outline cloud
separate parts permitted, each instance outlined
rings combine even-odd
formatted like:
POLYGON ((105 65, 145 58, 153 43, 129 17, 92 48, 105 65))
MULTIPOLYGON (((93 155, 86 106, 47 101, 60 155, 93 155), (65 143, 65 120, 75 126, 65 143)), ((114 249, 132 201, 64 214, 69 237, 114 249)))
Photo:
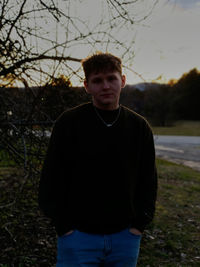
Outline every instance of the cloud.
MULTIPOLYGON (((199 1, 193 1, 193 7, 188 10, 172 5, 172 1, 165 1, 163 0, 155 9, 151 17, 148 18, 146 27, 139 27, 137 32, 136 45, 136 55, 134 61, 134 66, 136 71, 143 75, 144 78, 148 80, 154 79, 160 75, 166 76, 166 80, 174 78, 178 78, 184 73, 195 67, 200 68, 200 55, 199 51, 200 43, 199 29, 200 23, 200 18, 199 13, 200 9, 196 5, 199 1)), ((181 1, 183 6, 187 1, 181 1)))
POLYGON ((168 1, 171 2, 171 3, 181 7, 182 8, 187 9, 191 9, 195 8, 195 7, 200 5, 200 1, 198 0, 172 0, 168 1))

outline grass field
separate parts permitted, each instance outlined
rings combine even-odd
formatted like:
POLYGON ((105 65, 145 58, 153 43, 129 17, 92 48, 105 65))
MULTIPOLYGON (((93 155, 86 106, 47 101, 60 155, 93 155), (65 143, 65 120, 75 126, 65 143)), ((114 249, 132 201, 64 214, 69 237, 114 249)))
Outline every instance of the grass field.
MULTIPOLYGON (((200 207, 199 199, 200 193, 200 173, 189 168, 168 162, 164 160, 157 159, 159 183, 156 214, 154 220, 143 235, 139 260, 138 267, 181 267, 200 266, 200 219, 199 221, 200 207)), ((0 184, 1 188, 0 211, 0 242, 1 246, 0 255, 0 266, 4 267, 17 266, 21 267, 26 266, 43 266, 50 267, 55 266, 56 250, 56 235, 54 230, 46 218, 41 215, 38 209, 37 201, 38 179, 24 176, 22 171, 16 168, 0 167, 0 184)))
POLYGON ((151 127, 153 128, 153 132, 154 134, 163 135, 175 135, 192 136, 200 136, 200 121, 176 121, 172 126, 168 127, 151 127))
POLYGON ((153 223, 145 233, 141 245, 141 252, 138 267, 150 266, 161 267, 172 267, 177 266, 181 267, 200 266, 200 221, 199 217, 200 211, 200 205, 199 201, 200 191, 200 172, 195 171, 187 167, 168 162, 164 160, 158 159, 157 162, 159 178, 159 187, 156 214, 153 223))

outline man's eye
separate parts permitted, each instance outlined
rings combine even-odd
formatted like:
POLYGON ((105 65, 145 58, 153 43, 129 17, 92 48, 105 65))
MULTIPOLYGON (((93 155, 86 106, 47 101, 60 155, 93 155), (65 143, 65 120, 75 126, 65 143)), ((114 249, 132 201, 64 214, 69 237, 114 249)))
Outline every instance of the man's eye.
POLYGON ((101 79, 95 79, 94 78, 93 83, 100 83, 101 81, 101 79))
POLYGON ((112 81, 116 79, 115 76, 111 76, 107 79, 110 81, 112 81))

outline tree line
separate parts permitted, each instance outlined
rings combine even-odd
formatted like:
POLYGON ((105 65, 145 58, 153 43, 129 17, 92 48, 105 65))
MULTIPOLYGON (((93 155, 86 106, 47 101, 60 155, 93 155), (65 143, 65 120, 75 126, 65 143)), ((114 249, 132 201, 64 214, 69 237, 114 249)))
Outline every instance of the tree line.
MULTIPOLYGON (((159 126, 166 126, 171 124, 177 120, 200 120, 200 107, 199 103, 200 95, 200 72, 195 68, 184 74, 178 81, 172 80, 167 84, 150 83, 146 85, 146 90, 140 90, 128 85, 122 90, 120 102, 126 106, 144 116, 152 122, 152 124, 159 126)), ((58 79, 46 85, 45 90, 43 90, 43 99, 42 106, 53 119, 66 109, 80 104, 84 102, 90 101, 90 97, 86 93, 83 87, 73 87, 70 82, 66 83, 64 76, 60 76, 58 79)))
POLYGON ((200 120, 200 107, 199 103, 200 97, 200 72, 195 68, 184 74, 178 81, 172 80, 167 84, 149 84, 146 89, 147 90, 141 91, 137 89, 131 90, 123 94, 123 103, 126 104, 127 103, 129 107, 148 118, 154 125, 159 126, 166 126, 171 124, 177 120, 200 120))
MULTIPOLYGON (((167 84, 150 83, 149 82, 144 90, 137 89, 136 87, 127 85, 122 91, 120 102, 124 105, 144 116, 155 125, 160 126, 170 125, 174 120, 200 120, 200 107, 199 103, 200 95, 200 72, 195 68, 184 74, 178 81, 172 80, 167 84)), ((58 116, 65 110, 91 100, 89 94, 88 96, 83 87, 73 87, 69 79, 65 75, 60 75, 59 77, 53 78, 42 87, 31 88, 27 89, 7 88, 1 89, 1 96, 0 119, 1 121, 9 119, 13 121, 19 120, 30 121, 48 121, 53 123, 58 116), (5 106, 3 103, 7 98, 8 100, 5 106)))
MULTIPOLYGON (((177 120, 200 120, 200 107, 199 103, 200 97, 200 72, 195 68, 184 74, 178 81, 172 80, 167 84, 163 84, 151 83, 147 84, 146 89, 141 91, 133 86, 130 89, 127 85, 122 91, 120 102, 149 119, 154 125, 161 126, 166 126, 171 124, 177 120)), ((47 85, 43 100, 43 108, 47 110, 51 117, 54 118, 67 108, 69 108, 80 104, 84 102, 90 101, 90 97, 85 92, 84 87, 72 87, 72 85, 65 82, 64 78, 62 76, 52 83, 47 85)))

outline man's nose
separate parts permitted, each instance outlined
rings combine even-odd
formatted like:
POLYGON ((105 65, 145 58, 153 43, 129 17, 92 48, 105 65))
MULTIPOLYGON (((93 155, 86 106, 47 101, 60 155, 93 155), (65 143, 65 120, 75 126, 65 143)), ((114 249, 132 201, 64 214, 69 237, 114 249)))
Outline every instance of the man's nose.
POLYGON ((110 86, 108 81, 107 80, 103 80, 103 87, 104 89, 108 89, 110 86))

